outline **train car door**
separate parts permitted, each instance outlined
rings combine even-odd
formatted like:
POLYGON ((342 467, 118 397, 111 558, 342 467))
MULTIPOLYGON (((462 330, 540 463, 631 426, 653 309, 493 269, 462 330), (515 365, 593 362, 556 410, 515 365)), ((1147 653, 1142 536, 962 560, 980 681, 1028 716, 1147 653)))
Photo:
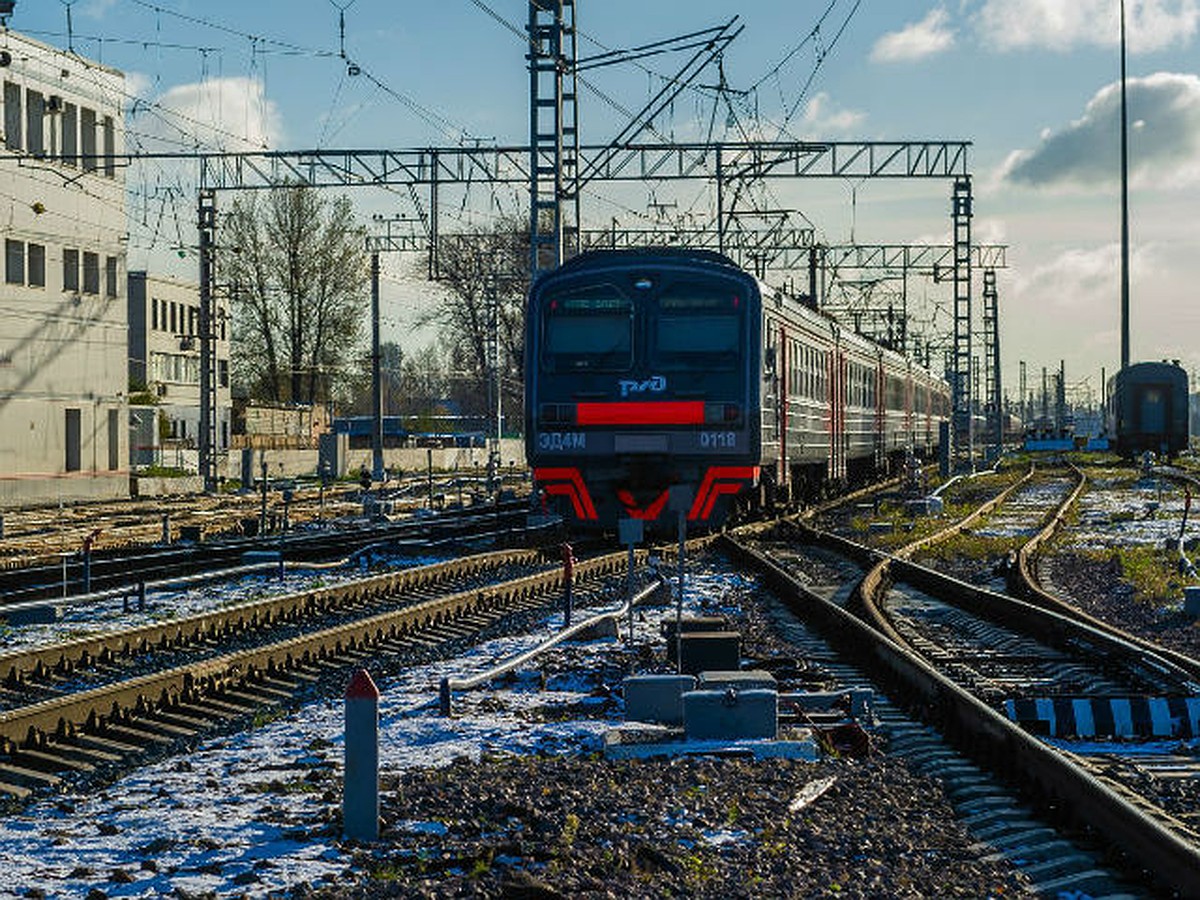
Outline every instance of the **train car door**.
POLYGON ((886 403, 887 397, 882 350, 876 350, 874 378, 875 389, 874 418, 874 465, 876 473, 884 472, 886 468, 886 403))
POLYGON ((1166 434, 1169 419, 1165 391, 1158 385, 1148 385, 1137 394, 1135 431, 1147 434, 1166 434))
POLYGON ((834 482, 845 480, 846 474, 846 453, 848 437, 846 433, 846 386, 847 364, 844 352, 840 345, 840 330, 833 325, 832 342, 829 353, 828 373, 829 387, 829 479, 834 482))
POLYGON ((778 320, 764 316, 762 370, 759 377, 763 379, 761 397, 761 452, 764 465, 780 457, 780 440, 779 397, 781 392, 780 371, 782 364, 781 358, 783 351, 779 338, 781 326, 778 320))

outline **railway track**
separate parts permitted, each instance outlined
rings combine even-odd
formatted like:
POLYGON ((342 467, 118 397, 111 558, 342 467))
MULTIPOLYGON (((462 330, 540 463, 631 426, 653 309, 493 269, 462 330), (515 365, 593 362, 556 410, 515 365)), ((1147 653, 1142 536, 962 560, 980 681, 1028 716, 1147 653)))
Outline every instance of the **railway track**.
MULTIPOLYGON (((534 550, 498 552, 224 609, 176 622, 0 656, 5 710, 0 711, 0 791, 19 800, 42 788, 56 788, 68 772, 86 774, 130 765, 149 748, 175 746, 222 721, 255 714, 265 707, 285 703, 326 674, 365 660, 467 639, 506 616, 557 601, 563 590, 562 564, 534 550)), ((576 594, 581 603, 602 579, 626 571, 624 552, 577 562, 575 569, 576 594)))
MULTIPOLYGON (((89 538, 96 553, 126 551, 171 542, 186 533, 209 539, 244 537, 247 524, 254 530, 280 531, 285 517, 292 528, 304 528, 362 516, 364 496, 362 489, 341 483, 325 488, 313 483, 289 479, 273 482, 265 498, 261 492, 175 495, 110 502, 76 502, 69 505, 0 509, 0 571, 60 563, 62 556, 77 553, 89 538)), ((485 507, 485 480, 473 477, 439 475, 410 478, 370 489, 370 498, 381 500, 398 513, 451 505, 485 507)), ((526 493, 522 482, 510 473, 503 477, 505 487, 518 486, 517 493, 526 493)))
MULTIPOLYGON (((856 636, 868 666, 929 715, 977 759, 1007 777, 1018 777, 1047 803, 1073 811, 1079 824, 1110 836, 1111 841, 1183 896, 1193 896, 1200 881, 1200 845, 1185 790, 1177 803, 1163 786, 1170 772, 1177 786, 1196 769, 1195 753, 1180 755, 1158 746, 1142 766, 1130 756, 1100 762, 1081 759, 1022 730, 1000 712, 1018 689, 1082 699, 1133 693, 1183 698, 1198 693, 1192 667, 1141 642, 1125 641, 1116 629, 1096 627, 1077 616, 1046 609, 958 581, 907 560, 966 529, 986 529, 985 518, 1005 517, 1025 531, 1033 520, 1051 519, 1034 537, 1049 531, 1078 493, 1060 483, 1036 488, 1031 472, 964 520, 885 555, 838 536, 789 524, 793 540, 817 543, 862 566, 864 574, 818 592, 803 588, 780 564, 759 553, 757 561, 785 596, 805 596, 809 608, 821 604, 827 625, 856 636), (1031 491, 1063 497, 1058 510, 1042 510, 1026 501, 1031 491), (1135 790, 1118 776, 1136 769, 1135 790)), ((739 546, 734 551, 749 559, 756 558, 753 550, 739 546)))
POLYGON ((1017 786, 998 774, 976 754, 974 744, 956 744, 936 719, 926 722, 928 709, 907 691, 888 665, 888 650, 904 653, 885 639, 877 646, 879 636, 846 608, 865 570, 859 563, 832 549, 800 540, 796 530, 783 523, 775 529, 746 529, 728 537, 725 547, 736 561, 761 573, 780 603, 775 625, 784 639, 798 648, 806 663, 832 675, 836 685, 825 689, 872 691, 871 711, 890 755, 901 757, 915 769, 941 781, 964 825, 985 849, 985 859, 1007 860, 1024 873, 1039 896, 1129 897, 1141 893, 1130 878, 1109 863, 1105 846, 1079 830, 1066 831, 1017 786))
POLYGON ((283 562, 338 559, 376 544, 406 544, 412 547, 430 547, 453 542, 478 542, 489 538, 506 539, 522 533, 528 505, 516 499, 485 508, 468 507, 428 516, 395 520, 355 518, 335 527, 300 530, 259 537, 230 537, 165 545, 139 545, 93 552, 86 560, 78 553, 51 563, 0 570, 0 617, 5 606, 23 602, 121 590, 138 593, 146 583, 239 566, 251 555, 270 554, 283 562))

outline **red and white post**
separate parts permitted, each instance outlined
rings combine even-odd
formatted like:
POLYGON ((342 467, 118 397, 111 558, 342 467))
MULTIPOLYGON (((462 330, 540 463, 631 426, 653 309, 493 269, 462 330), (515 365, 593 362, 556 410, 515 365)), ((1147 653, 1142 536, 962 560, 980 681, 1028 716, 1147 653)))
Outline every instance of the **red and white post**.
POLYGON ((365 841, 375 841, 379 834, 378 738, 378 710, 380 694, 366 669, 359 668, 353 676, 346 691, 344 783, 343 810, 344 832, 347 838, 365 841))

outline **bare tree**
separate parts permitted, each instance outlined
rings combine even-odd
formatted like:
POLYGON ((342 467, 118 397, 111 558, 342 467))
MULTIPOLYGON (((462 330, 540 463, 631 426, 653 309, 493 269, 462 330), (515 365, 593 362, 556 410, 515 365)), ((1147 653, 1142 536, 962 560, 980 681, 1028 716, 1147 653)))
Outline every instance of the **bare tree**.
POLYGON ((528 286, 528 226, 521 219, 501 219, 489 230, 467 236, 442 235, 439 241, 438 278, 446 288, 438 304, 422 318, 421 324, 437 324, 452 369, 465 374, 475 383, 464 390, 464 412, 485 413, 491 374, 491 363, 488 350, 491 341, 499 339, 501 380, 509 394, 511 385, 521 383, 523 367, 523 309, 528 286))
POLYGON ((224 220, 221 245, 232 250, 220 255, 218 277, 233 290, 234 337, 239 347, 233 362, 235 380, 254 398, 312 404, 342 397, 352 389, 351 382, 361 375, 362 342, 368 315, 368 271, 364 230, 355 223, 348 197, 326 200, 316 189, 299 184, 271 190, 262 201, 256 192, 236 199, 224 220))

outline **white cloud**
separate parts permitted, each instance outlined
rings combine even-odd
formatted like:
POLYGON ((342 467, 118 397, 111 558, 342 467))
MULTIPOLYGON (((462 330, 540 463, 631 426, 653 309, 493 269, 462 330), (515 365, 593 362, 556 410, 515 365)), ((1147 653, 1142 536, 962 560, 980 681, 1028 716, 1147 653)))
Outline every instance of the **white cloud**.
POLYGON ((141 72, 135 71, 127 71, 124 73, 125 79, 125 84, 124 89, 126 94, 133 98, 144 99, 148 97, 152 88, 152 81, 149 76, 141 72))
MULTIPOLYGON (((988 46, 1003 50, 1027 48, 1044 48, 1063 52, 1079 46, 1115 46, 1119 41, 1119 0, 986 0, 975 21, 980 38, 988 46)), ((1131 53, 1152 51, 1175 45, 1187 45, 1195 35, 1200 22, 1200 11, 1197 0, 1128 0, 1126 7, 1127 44, 1131 53)))
POLYGON ((91 0, 80 7, 80 11, 85 16, 92 19, 101 19, 115 4, 116 0, 91 0))
MULTIPOLYGON (((1157 73, 1128 81, 1130 178, 1136 186, 1164 188, 1200 183, 1200 77, 1192 74, 1157 73)), ((1101 89, 1088 103, 1081 117, 1061 129, 1043 133, 1036 148, 1012 152, 1001 168, 1001 177, 1006 181, 1036 187, 1091 189, 1098 185, 1108 186, 1119 182, 1120 85, 1116 82, 1101 89)))
POLYGON ((836 109, 827 92, 820 92, 811 98, 805 105, 802 121, 805 129, 810 134, 819 133, 824 135, 846 133, 859 128, 865 120, 865 114, 859 111, 836 109))
POLYGON ((149 132, 172 142, 231 151, 263 149, 278 146, 283 134, 281 117, 274 101, 267 99, 262 81, 241 77, 211 79, 172 87, 156 99, 156 108, 148 112, 145 127, 149 132))
POLYGON ((948 14, 944 9, 934 8, 921 21, 907 25, 899 31, 883 35, 871 49, 870 59, 875 62, 911 62, 932 56, 950 48, 954 42, 954 33, 948 24, 948 14))

